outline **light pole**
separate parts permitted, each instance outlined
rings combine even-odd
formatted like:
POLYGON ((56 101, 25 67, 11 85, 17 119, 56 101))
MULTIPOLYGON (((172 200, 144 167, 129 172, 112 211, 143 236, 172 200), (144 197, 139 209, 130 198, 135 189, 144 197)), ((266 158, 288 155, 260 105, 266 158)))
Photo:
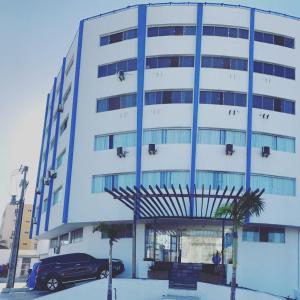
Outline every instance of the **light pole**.
POLYGON ((22 221, 24 205, 24 199, 25 191, 27 187, 28 183, 26 180, 27 173, 28 171, 28 167, 26 166, 21 166, 20 171, 23 175, 23 178, 20 183, 21 190, 21 194, 20 199, 19 201, 16 200, 16 196, 14 195, 12 196, 11 203, 9 204, 15 205, 18 207, 17 208, 15 228, 11 250, 8 273, 7 282, 6 288, 9 289, 14 287, 16 269, 18 256, 20 235, 22 222, 22 221))

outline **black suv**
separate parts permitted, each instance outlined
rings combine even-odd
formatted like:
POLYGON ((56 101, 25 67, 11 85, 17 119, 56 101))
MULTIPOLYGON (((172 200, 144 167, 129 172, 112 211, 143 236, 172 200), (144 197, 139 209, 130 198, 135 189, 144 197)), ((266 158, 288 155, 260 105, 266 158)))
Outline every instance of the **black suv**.
MULTIPOLYGON (((97 259, 87 254, 81 253, 71 253, 73 254, 60 255, 42 259, 37 269, 36 274, 35 285, 37 289, 46 289, 53 292, 61 288, 64 284, 77 282, 92 279, 97 279, 106 278, 109 273, 109 266, 108 259, 97 259)), ((113 259, 113 264, 112 275, 116 276, 124 271, 124 266, 121 260, 113 259)))

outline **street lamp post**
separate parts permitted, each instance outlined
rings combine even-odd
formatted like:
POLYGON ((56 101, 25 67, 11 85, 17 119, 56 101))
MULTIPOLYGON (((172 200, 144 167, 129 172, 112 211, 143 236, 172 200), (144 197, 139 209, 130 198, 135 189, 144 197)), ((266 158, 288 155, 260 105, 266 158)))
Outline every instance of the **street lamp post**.
POLYGON ((20 168, 20 172, 21 171, 23 175, 23 179, 22 179, 20 184, 21 188, 21 193, 20 200, 16 202, 16 196, 12 196, 11 203, 12 205, 16 205, 17 206, 17 210, 15 228, 11 250, 8 273, 7 282, 6 288, 9 289, 14 287, 16 269, 18 256, 20 236, 21 230, 22 221, 24 206, 24 199, 25 191, 27 187, 28 183, 26 180, 27 172, 28 172, 28 168, 29 167, 25 166, 20 168))

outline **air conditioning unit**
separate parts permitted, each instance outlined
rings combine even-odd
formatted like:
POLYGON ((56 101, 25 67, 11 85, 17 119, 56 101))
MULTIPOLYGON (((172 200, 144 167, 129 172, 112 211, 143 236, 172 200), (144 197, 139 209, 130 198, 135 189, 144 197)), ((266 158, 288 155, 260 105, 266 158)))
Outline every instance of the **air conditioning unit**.
POLYGON ((117 72, 118 79, 121 81, 124 81, 125 79, 125 71, 121 70, 117 72))
POLYGON ((32 223, 35 224, 37 224, 37 218, 35 217, 32 218, 32 223))
POLYGON ((50 178, 56 178, 57 176, 57 171, 53 169, 50 169, 48 172, 49 179, 50 178))
POLYGON ((127 153, 128 152, 124 150, 123 147, 117 147, 117 156, 121 158, 126 156, 127 153))
POLYGON ((58 112, 63 112, 64 109, 64 105, 62 104, 58 104, 58 112))
POLYGON ((44 177, 43 180, 44 185, 49 185, 50 183, 50 179, 48 177, 44 177))
POLYGON ((268 146, 263 146, 262 149, 262 157, 268 157, 270 154, 270 147, 268 146))
POLYGON ((233 144, 226 144, 226 155, 232 155, 234 153, 233 144))
POLYGON ((149 144, 148 147, 148 153, 151 155, 155 155, 157 151, 156 146, 156 144, 149 144))
POLYGON ((54 247, 54 254, 60 254, 60 248, 61 247, 58 246, 54 247))

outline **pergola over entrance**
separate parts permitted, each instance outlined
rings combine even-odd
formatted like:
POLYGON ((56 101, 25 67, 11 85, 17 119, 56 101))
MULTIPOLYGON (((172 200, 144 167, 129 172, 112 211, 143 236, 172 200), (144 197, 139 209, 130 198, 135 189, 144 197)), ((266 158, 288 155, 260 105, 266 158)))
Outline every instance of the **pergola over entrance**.
MULTIPOLYGON (((139 188, 135 186, 132 188, 127 186, 126 188, 121 187, 109 189, 105 188, 105 191, 112 195, 114 199, 117 199, 130 209, 135 212, 137 219, 170 218, 188 218, 203 219, 226 220, 231 220, 232 216, 231 215, 227 215, 222 218, 215 218, 215 212, 220 206, 229 204, 234 201, 238 201, 243 197, 245 193, 249 193, 250 191, 243 192, 243 186, 237 189, 234 187, 230 188, 226 187, 221 189, 219 185, 215 190, 211 186, 206 190, 203 184, 201 191, 194 189, 193 193, 187 184, 184 188, 180 184, 177 188, 172 184, 170 189, 168 189, 165 184, 162 188, 157 185, 154 187, 150 185, 146 188, 142 184, 139 188)), ((262 196, 264 190, 258 189, 254 191, 256 195, 262 196)))
MULTIPOLYGON (((222 223, 224 232, 224 223, 232 223, 233 219, 231 214, 226 215, 221 218, 216 218, 215 213, 219 207, 230 204, 234 202, 239 202, 245 195, 250 194, 251 190, 244 191, 243 187, 236 188, 236 187, 229 188, 228 186, 222 187, 218 186, 217 188, 209 186, 207 190, 203 184, 201 189, 191 188, 187 185, 183 187, 179 183, 179 187, 172 185, 168 188, 165 184, 163 187, 150 185, 146 187, 142 185, 139 187, 136 186, 132 187, 105 188, 106 192, 113 196, 113 198, 119 201, 134 212, 133 240, 132 273, 132 277, 135 278, 136 268, 136 225, 137 221, 153 220, 166 219, 183 219, 205 221, 213 221, 222 223)), ((259 197, 263 194, 264 190, 256 189, 253 193, 259 197)))

